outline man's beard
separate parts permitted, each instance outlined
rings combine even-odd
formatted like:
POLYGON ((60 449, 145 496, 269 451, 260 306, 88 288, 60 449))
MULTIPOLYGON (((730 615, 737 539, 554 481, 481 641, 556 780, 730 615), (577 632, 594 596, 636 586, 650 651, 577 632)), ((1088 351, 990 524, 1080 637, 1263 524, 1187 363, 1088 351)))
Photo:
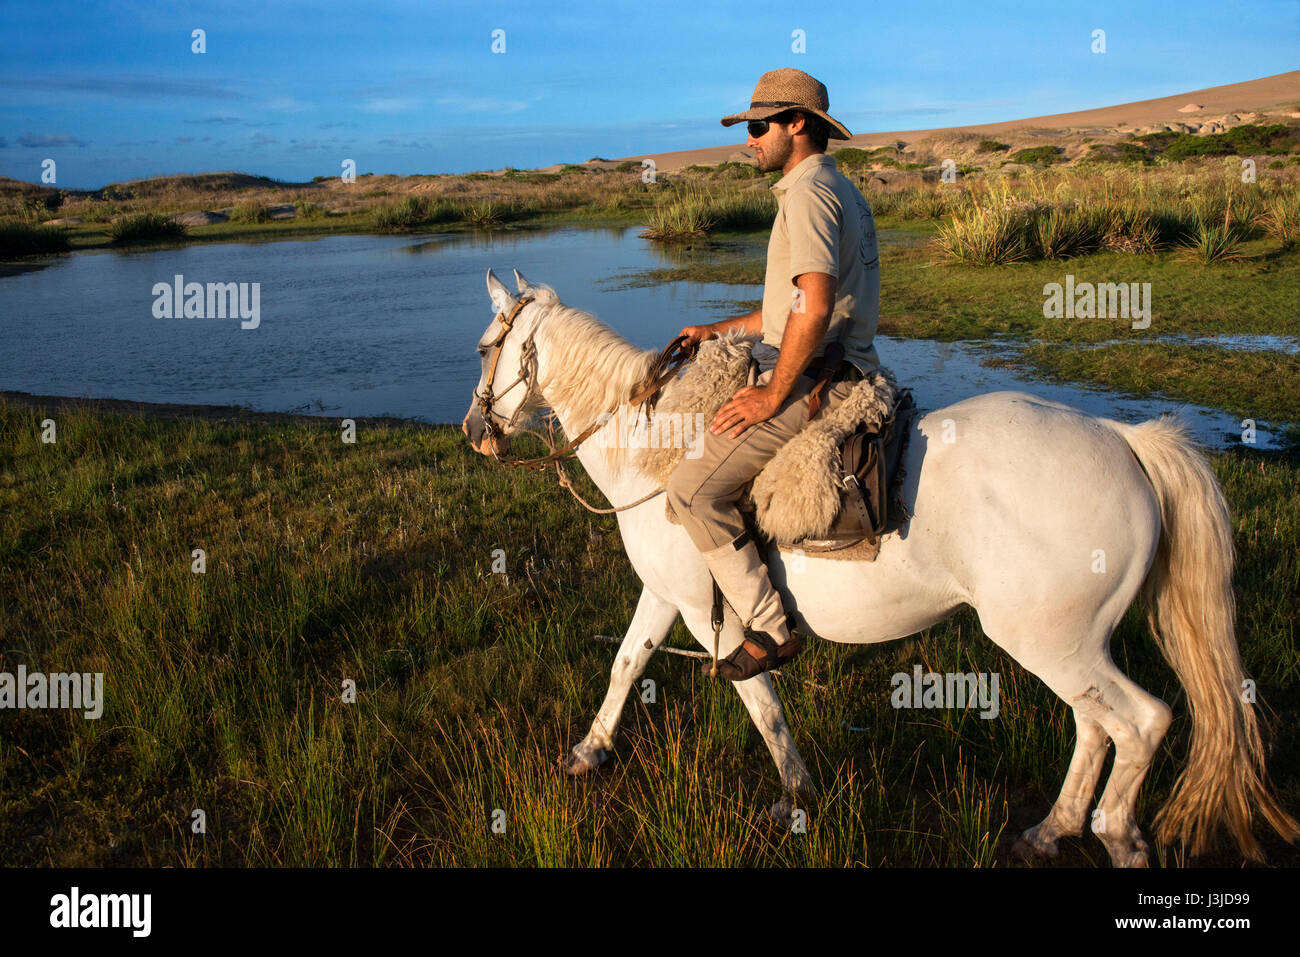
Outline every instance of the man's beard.
POLYGON ((793 142, 792 140, 778 146, 764 150, 761 155, 756 153, 756 157, 760 171, 765 173, 783 169, 793 150, 793 142))

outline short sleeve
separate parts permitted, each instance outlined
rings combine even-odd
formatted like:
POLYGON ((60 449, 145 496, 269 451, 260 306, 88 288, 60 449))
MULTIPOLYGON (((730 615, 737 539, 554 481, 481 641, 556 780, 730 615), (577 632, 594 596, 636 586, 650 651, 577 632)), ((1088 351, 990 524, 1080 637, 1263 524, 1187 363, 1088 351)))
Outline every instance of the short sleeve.
POLYGON ((838 278, 841 214, 841 204, 832 189, 815 183, 811 188, 794 191, 785 199, 784 208, 789 247, 789 279, 793 283, 796 277, 805 273, 824 273, 838 278))

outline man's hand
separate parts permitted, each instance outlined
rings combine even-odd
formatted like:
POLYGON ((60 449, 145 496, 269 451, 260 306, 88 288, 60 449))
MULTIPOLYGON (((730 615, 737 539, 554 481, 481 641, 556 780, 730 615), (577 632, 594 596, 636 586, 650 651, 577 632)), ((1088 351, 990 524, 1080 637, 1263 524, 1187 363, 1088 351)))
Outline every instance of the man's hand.
POLYGON ((712 325, 685 326, 678 335, 689 339, 685 346, 693 351, 703 342, 716 337, 717 333, 712 325))
POLYGON ((720 408, 710 426, 710 432, 716 436, 729 429, 734 430, 726 437, 736 439, 746 429, 768 419, 779 411, 783 400, 773 390, 765 386, 746 386, 737 391, 731 400, 720 408))

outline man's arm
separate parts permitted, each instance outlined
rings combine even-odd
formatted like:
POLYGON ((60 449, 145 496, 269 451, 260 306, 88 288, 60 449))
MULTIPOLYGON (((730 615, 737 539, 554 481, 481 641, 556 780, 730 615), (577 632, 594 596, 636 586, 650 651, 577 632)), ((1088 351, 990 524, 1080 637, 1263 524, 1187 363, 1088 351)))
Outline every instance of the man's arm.
POLYGON ((762 331, 762 309, 744 315, 704 325, 684 327, 679 334, 690 338, 690 345, 694 346, 733 330, 740 330, 747 335, 760 335, 762 331))
POLYGON ((783 335, 778 361, 772 377, 766 385, 741 388, 718 412, 710 426, 710 430, 714 435, 731 429, 728 438, 736 438, 747 428, 769 418, 777 412, 788 397, 799 377, 817 352, 828 327, 837 288, 837 277, 824 273, 804 273, 796 277, 796 284, 801 293, 792 309, 783 335))

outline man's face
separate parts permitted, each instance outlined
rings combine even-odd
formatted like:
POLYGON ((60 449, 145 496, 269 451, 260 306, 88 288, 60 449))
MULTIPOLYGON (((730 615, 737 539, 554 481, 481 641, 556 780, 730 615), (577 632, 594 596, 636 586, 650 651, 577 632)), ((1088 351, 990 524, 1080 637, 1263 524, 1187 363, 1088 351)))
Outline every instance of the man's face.
POLYGON ((793 152, 794 146, 791 124, 785 124, 777 122, 769 122, 768 129, 761 137, 748 136, 746 145, 755 151, 759 169, 764 173, 783 169, 793 152))

